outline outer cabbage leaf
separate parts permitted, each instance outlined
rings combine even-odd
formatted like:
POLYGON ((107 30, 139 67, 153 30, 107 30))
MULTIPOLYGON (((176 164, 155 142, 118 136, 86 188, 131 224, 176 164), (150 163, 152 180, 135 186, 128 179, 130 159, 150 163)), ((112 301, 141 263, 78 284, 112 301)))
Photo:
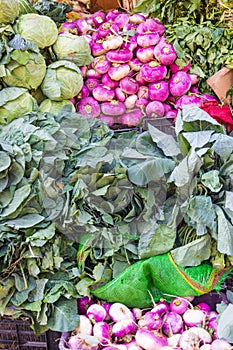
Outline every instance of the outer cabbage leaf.
POLYGON ((26 113, 37 110, 38 106, 36 101, 30 94, 27 89, 18 87, 8 87, 0 91, 0 124, 7 124, 14 119, 22 117, 26 113))
POLYGON ((45 16, 33 13, 30 13, 20 16, 16 23, 16 31, 25 39, 30 41, 42 49, 49 46, 53 45, 57 39, 58 35, 58 31, 57 27, 55 23, 52 19, 47 16, 45 16))
POLYGON ((69 99, 75 96, 79 93, 82 88, 83 84, 83 78, 80 70, 77 65, 71 62, 64 60, 60 60, 62 61, 57 61, 49 65, 47 69, 45 77, 41 85, 42 92, 50 99, 56 101, 60 101, 69 99))
POLYGON ((60 34, 57 39, 53 46, 53 49, 56 55, 58 60, 60 60, 64 59, 69 60, 75 63, 79 66, 87 65, 91 63, 93 60, 93 56, 92 58, 90 47, 85 37, 81 36, 74 35, 70 33, 65 33, 67 34, 60 34))
POLYGON ((14 21, 17 16, 18 18, 19 12, 19 4, 18 0, 14 0, 8 1, 10 0, 0 0, 0 23, 2 23, 6 24, 14 21))
POLYGON ((71 112, 75 112, 75 108, 73 104, 68 100, 58 101, 53 101, 49 99, 45 99, 39 106, 39 109, 37 109, 41 112, 47 112, 51 113, 55 115, 59 114, 64 107, 70 107, 71 112))
POLYGON ((44 58, 42 54, 38 53, 21 51, 22 50, 14 50, 11 54, 11 61, 5 66, 6 70, 6 76, 3 77, 3 81, 9 86, 24 87, 28 89, 37 89, 41 84, 44 78, 46 71, 46 63, 44 58))

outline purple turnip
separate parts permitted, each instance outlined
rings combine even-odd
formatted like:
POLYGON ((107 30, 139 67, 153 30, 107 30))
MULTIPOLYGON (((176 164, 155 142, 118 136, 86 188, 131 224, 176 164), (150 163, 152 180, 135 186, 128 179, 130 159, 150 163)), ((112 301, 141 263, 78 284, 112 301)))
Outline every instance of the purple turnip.
POLYGON ((142 47, 148 47, 152 46, 157 45, 160 40, 160 37, 158 33, 149 33, 147 34, 138 34, 137 39, 137 44, 142 47))
POLYGON ((139 88, 139 84, 136 81, 136 80, 127 76, 127 77, 122 78, 119 83, 119 86, 124 93, 131 95, 136 94, 139 88))
POLYGON ((185 72, 181 71, 180 72, 174 73, 171 78, 169 86, 171 95, 176 97, 179 96, 185 95, 189 90, 191 86, 191 79, 189 75, 185 72))
POLYGON ((78 103, 77 108, 78 113, 86 117, 92 117, 94 118, 99 116, 100 114, 100 106, 98 102, 92 97, 87 97, 83 99, 78 103))
POLYGON ((108 73, 111 79, 115 81, 118 81, 127 76, 128 76, 129 72, 130 72, 130 68, 128 64, 127 63, 123 64, 112 63, 112 68, 111 66, 108 73))
MULTIPOLYGON (((124 103, 116 100, 112 100, 111 102, 105 102, 101 103, 101 110, 103 114, 111 116, 119 116, 125 113, 126 111, 126 107, 124 103)), ((114 307, 111 306, 109 311, 109 313, 111 309, 114 310, 114 307)))
POLYGON ((154 331, 155 332, 142 328, 136 332, 136 333, 135 337, 137 345, 141 346, 143 349, 148 350, 158 350, 162 348, 160 347, 166 346, 168 345, 167 338, 163 335, 161 333, 154 331))
POLYGON ((140 73, 142 77, 145 81, 153 83, 156 82, 163 80, 166 76, 167 74, 167 70, 166 66, 162 65, 155 61, 152 61, 149 63, 144 64, 141 68, 140 73))
POLYGON ((136 56, 139 61, 143 63, 148 63, 153 60, 154 56, 154 46, 148 46, 150 47, 142 48, 141 47, 136 50, 136 56))
POLYGON ((108 86, 109 88, 114 89, 118 87, 118 81, 114 80, 111 79, 108 73, 106 73, 102 76, 102 80, 101 81, 104 86, 108 86))
POLYGON ((97 101, 101 102, 110 101, 114 99, 115 95, 115 94, 114 90, 111 90, 111 88, 102 85, 98 85, 98 86, 94 88, 92 92, 93 96, 97 101))
POLYGON ((118 50, 111 50, 107 52, 106 57, 108 61, 112 62, 121 63, 125 63, 129 61, 133 58, 133 54, 129 49, 125 48, 124 49, 118 50))
MULTIPOLYGON (((164 116, 164 108, 162 102, 158 101, 152 101, 151 103, 150 101, 146 107, 146 116, 149 118, 160 117, 164 116)), ((154 311, 154 308, 151 310, 154 311)))
POLYGON ((163 102, 168 98, 169 94, 169 85, 167 81, 162 80, 155 83, 149 85, 148 94, 150 100, 154 101, 154 100, 163 102))

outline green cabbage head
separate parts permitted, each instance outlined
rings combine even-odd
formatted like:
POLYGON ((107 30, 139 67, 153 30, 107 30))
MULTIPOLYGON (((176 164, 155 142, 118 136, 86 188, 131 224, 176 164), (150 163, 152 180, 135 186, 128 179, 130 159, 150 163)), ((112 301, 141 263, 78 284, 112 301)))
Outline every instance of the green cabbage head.
POLYGON ((14 21, 19 14, 19 4, 18 0, 0 0, 0 23, 2 23, 6 24, 14 21))
POLYGON ((58 30, 56 25, 54 21, 50 17, 33 13, 29 13, 21 16, 19 18, 16 22, 16 27, 15 29, 17 33, 21 35, 23 39, 28 40, 36 45, 42 49, 50 46, 54 44, 57 39, 58 35, 58 30))
POLYGON ((29 112, 36 111, 38 108, 37 102, 28 91, 28 90, 24 88, 14 87, 8 87, 0 90, 0 124, 7 124, 13 120, 20 117, 29 112))
POLYGON ((66 33, 64 34, 60 34, 57 39, 53 46, 54 53, 55 53, 58 60, 60 60, 64 59, 69 60, 75 63, 79 66, 82 66, 90 64, 93 60, 93 58, 91 54, 91 50, 89 44, 86 39, 86 38, 82 36, 78 36, 70 33, 66 33))
POLYGON ((11 54, 11 60, 5 67, 5 76, 2 78, 6 85, 11 86, 24 87, 30 90, 33 89, 37 89, 43 81, 46 71, 46 63, 43 55, 39 53, 32 52, 19 50, 14 50, 11 54))
POLYGON ((81 90, 83 85, 83 78, 80 70, 77 65, 72 62, 65 60, 61 60, 53 63, 48 66, 45 77, 41 85, 41 89, 44 95, 48 97, 51 100, 57 101, 68 100, 72 98, 78 94, 81 90))
POLYGON ((49 99, 45 99, 39 106, 39 109, 37 109, 41 112, 48 112, 53 114, 56 115, 60 113, 65 106, 69 107, 71 112, 75 112, 76 111, 74 106, 69 100, 57 101, 53 101, 49 99))

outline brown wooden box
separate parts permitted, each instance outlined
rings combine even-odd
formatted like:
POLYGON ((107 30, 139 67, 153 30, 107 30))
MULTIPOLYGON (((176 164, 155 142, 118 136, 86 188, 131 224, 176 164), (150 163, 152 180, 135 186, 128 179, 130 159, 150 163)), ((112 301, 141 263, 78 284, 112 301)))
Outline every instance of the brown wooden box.
POLYGON ((225 67, 224 67, 208 79, 207 80, 208 85, 210 86, 217 96, 221 102, 225 105, 229 105, 231 102, 231 96, 227 97, 226 99, 226 94, 228 90, 232 87, 233 83, 233 69, 229 69, 225 67))

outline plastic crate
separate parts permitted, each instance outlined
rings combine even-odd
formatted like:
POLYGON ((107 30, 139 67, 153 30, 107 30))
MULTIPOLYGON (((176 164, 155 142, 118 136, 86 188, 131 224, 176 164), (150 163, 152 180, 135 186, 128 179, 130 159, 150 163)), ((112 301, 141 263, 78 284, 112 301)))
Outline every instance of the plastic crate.
POLYGON ((60 337, 60 332, 47 331, 39 336, 36 336, 33 331, 30 327, 30 322, 27 320, 12 320, 11 318, 3 317, 0 320, 0 349, 9 350, 57 350, 60 337))
POLYGON ((144 130, 148 130, 148 124, 152 125, 153 126, 163 132, 169 135, 176 137, 175 130, 175 125, 173 116, 172 118, 163 117, 161 118, 155 117, 157 118, 146 118, 144 119, 143 128, 144 130))

